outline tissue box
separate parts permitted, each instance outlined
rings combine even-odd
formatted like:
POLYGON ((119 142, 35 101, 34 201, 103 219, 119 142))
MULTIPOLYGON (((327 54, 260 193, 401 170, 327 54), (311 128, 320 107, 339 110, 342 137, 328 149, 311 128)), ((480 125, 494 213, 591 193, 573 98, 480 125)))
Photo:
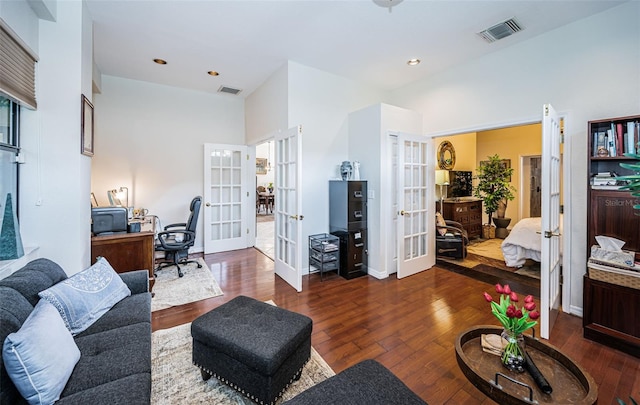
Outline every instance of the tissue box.
POLYGON ((631 251, 627 251, 623 250, 619 251, 613 251, 602 249, 600 246, 594 245, 591 248, 591 258, 596 261, 605 264, 609 263, 613 265, 631 268, 634 267, 635 253, 631 251))

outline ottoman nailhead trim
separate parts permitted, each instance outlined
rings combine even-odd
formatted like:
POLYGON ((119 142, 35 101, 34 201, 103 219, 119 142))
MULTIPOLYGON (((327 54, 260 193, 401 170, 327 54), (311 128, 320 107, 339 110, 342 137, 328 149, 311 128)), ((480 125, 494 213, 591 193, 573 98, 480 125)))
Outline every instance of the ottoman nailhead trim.
MULTIPOLYGON (((206 368, 201 366, 195 362, 193 362, 194 365, 205 371, 212 376, 217 379, 221 381, 235 390, 248 397, 255 402, 258 401, 253 394, 245 393, 245 390, 237 386, 233 383, 229 381, 225 378, 217 375, 217 373, 211 371, 206 368)), ((299 369, 297 373, 291 378, 289 382, 280 392, 269 404, 265 404, 264 401, 260 400, 260 405, 273 405, 281 398, 284 393, 290 386, 293 382, 295 377, 301 374, 302 370, 309 360, 308 358, 299 369)))

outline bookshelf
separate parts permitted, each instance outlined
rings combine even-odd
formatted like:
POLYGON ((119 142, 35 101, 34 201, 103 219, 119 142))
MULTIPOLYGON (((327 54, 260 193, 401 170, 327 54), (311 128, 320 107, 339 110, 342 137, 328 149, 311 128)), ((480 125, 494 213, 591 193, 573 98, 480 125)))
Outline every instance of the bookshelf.
POLYGON ((595 235, 602 235, 611 236, 626 242, 624 249, 640 252, 640 237, 638 233, 640 226, 640 217, 634 214, 633 205, 637 203, 635 198, 627 191, 618 191, 618 187, 624 184, 616 180, 616 176, 632 174, 630 170, 620 167, 621 162, 631 162, 635 159, 626 157, 622 154, 635 152, 638 147, 640 127, 640 115, 598 120, 588 122, 588 134, 590 141, 589 151, 588 218, 588 240, 587 253, 592 245, 596 244, 595 235), (609 144, 610 149, 603 153, 603 145, 609 144))
MULTIPOLYGON (((640 260, 640 216, 635 214, 633 206, 640 202, 627 191, 620 191, 619 187, 624 184, 615 178, 633 173, 632 171, 621 167, 620 163, 631 162, 636 159, 624 157, 624 153, 639 153, 640 115, 606 119, 588 122, 589 150, 588 156, 589 166, 587 212, 587 222, 588 230, 587 251, 589 255, 592 246, 597 244, 594 236, 601 235, 617 238, 626 242, 622 249, 636 252, 635 261, 640 260)), ((640 272, 633 271, 622 277, 634 283, 620 282, 620 275, 606 266, 596 266, 590 263, 584 276, 583 297, 583 329, 585 337, 640 358, 640 327, 635 321, 640 314, 640 272)))

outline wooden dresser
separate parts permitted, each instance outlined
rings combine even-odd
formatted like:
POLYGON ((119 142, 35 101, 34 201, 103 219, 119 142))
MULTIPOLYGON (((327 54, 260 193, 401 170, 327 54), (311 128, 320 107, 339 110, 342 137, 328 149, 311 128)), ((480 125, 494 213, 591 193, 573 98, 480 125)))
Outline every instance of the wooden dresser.
POLYGON ((114 270, 119 273, 135 270, 147 270, 149 273, 149 287, 151 292, 155 280, 153 272, 154 268, 154 232, 147 232, 129 233, 99 236, 95 236, 91 238, 91 260, 93 265, 98 256, 105 257, 114 270))
POLYGON ((482 230, 482 200, 464 201, 445 200, 443 206, 443 217, 446 219, 455 221, 460 223, 467 232, 469 238, 477 238, 481 236, 482 230))

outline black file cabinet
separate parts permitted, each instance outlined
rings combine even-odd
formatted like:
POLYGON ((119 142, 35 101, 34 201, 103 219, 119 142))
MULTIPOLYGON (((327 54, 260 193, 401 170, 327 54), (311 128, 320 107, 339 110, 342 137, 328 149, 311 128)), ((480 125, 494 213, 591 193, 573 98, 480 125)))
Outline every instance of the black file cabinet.
POLYGON ((330 233, 340 238, 340 265, 339 274, 343 277, 349 279, 362 276, 367 274, 367 181, 330 181, 330 233))

